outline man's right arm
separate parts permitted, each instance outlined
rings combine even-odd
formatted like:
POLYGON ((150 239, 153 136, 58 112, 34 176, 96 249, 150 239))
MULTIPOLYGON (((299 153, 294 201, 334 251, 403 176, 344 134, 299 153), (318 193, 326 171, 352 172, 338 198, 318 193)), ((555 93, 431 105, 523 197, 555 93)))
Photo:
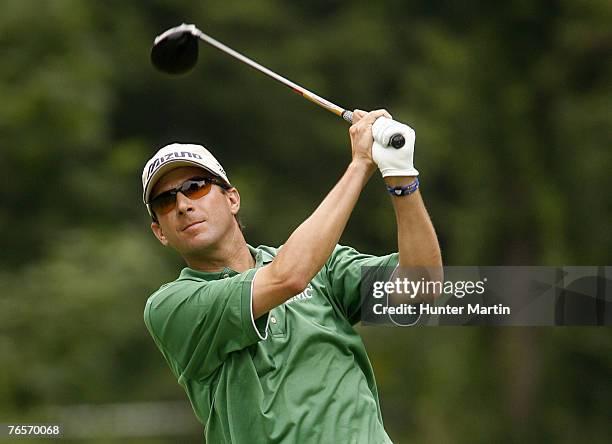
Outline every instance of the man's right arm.
POLYGON ((356 110, 355 114, 359 121, 351 126, 350 133, 352 152, 352 160, 343 176, 310 217, 303 222, 292 234, 280 250, 274 261, 259 270, 254 278, 252 294, 252 310, 255 319, 304 290, 310 281, 323 266, 338 242, 353 209, 363 188, 377 167, 372 159, 371 150, 373 141, 371 128, 375 120, 380 116, 391 117, 384 109, 366 113, 356 110))

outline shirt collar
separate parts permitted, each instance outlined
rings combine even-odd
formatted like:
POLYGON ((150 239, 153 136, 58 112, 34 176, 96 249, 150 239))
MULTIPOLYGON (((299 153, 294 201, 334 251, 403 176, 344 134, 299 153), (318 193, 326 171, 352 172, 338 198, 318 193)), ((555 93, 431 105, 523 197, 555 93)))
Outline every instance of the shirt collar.
MULTIPOLYGON (((207 281, 217 280, 236 275, 238 272, 225 266, 221 271, 209 272, 197 270, 187 267, 185 267, 180 274, 178 280, 185 279, 203 279, 207 281)), ((260 248, 253 247, 247 243, 247 246, 252 256, 255 260, 255 268, 259 268, 275 259, 270 253, 260 248)))

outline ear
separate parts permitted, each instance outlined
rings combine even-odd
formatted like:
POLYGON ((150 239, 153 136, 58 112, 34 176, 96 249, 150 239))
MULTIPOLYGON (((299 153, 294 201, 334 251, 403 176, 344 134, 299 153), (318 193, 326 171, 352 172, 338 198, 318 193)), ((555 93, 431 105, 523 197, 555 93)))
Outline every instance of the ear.
POLYGON ((168 241, 163 232, 163 230, 161 226, 158 222, 153 221, 151 224, 151 228, 153 232, 156 237, 160 242, 162 245, 166 246, 168 245, 168 241))
POLYGON ((232 188, 226 191, 226 193, 230 205, 230 209, 233 215, 235 215, 239 212, 240 206, 240 196, 238 191, 236 188, 232 188))

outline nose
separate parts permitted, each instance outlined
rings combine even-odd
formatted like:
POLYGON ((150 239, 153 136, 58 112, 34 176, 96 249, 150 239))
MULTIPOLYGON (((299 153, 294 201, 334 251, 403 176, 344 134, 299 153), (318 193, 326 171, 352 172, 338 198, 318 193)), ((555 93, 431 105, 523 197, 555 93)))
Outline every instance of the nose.
POLYGON ((187 197, 181 192, 180 192, 176 194, 177 205, 177 209, 179 213, 179 214, 183 215, 194 210, 193 203, 193 201, 187 197))

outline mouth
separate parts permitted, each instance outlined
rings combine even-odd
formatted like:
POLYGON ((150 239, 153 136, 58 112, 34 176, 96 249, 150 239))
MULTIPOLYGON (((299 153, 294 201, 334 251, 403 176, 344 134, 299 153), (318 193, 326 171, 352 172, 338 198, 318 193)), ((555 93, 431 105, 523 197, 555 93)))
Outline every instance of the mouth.
POLYGON ((188 231, 188 230, 196 228, 205 222, 206 221, 195 221, 191 223, 182 228, 181 231, 188 231))

